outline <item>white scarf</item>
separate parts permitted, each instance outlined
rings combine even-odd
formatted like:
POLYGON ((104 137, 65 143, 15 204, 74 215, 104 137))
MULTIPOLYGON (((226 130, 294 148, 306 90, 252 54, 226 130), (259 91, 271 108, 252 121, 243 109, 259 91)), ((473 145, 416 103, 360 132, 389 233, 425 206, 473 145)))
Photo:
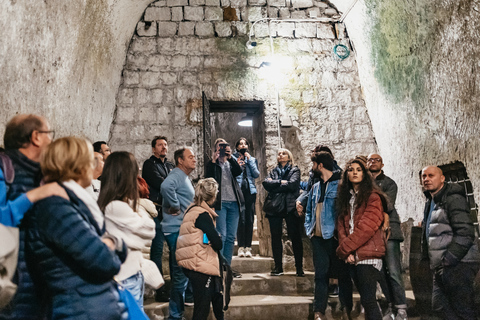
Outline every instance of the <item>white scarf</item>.
POLYGON ((97 203, 87 191, 81 186, 77 182, 70 180, 62 183, 67 187, 83 202, 84 202, 87 207, 96 221, 101 231, 104 225, 104 216, 99 207, 97 203))

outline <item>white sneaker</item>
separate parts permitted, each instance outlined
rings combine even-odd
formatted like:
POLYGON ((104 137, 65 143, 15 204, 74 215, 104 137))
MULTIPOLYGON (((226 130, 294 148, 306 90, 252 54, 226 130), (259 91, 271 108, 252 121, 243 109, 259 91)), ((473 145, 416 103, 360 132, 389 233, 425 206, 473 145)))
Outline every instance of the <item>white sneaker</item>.
POLYGON ((245 257, 245 248, 243 247, 239 247, 237 255, 239 257, 245 257))
POLYGON ((253 258, 252 252, 252 248, 251 247, 247 247, 246 249, 245 247, 245 254, 244 252, 245 257, 249 258, 253 258))

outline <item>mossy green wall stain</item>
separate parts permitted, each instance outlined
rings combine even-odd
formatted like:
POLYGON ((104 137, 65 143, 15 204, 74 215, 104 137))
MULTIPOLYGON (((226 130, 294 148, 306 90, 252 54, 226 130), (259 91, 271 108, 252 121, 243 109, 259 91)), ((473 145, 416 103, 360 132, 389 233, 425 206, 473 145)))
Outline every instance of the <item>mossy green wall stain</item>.
POLYGON ((432 48, 432 43, 435 38, 435 26, 429 22, 432 14, 431 2, 410 0, 400 1, 366 0, 367 12, 371 20, 370 39, 372 48, 371 52, 375 67, 375 77, 386 92, 399 102, 407 98, 418 101, 422 98, 425 91, 425 78, 428 74, 430 56, 432 48))

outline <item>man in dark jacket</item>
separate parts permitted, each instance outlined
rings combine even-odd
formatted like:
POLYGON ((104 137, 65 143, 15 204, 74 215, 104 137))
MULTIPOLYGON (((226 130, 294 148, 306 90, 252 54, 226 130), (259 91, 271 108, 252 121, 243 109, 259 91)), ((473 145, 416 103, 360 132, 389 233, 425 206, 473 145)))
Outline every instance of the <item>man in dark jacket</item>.
MULTIPOLYGON (((166 156, 168 151, 168 142, 166 137, 162 136, 155 136, 151 142, 153 155, 143 163, 142 176, 147 183, 150 191, 149 199, 155 203, 158 212, 158 216, 154 219, 156 226, 156 235, 152 242, 150 256, 152 261, 154 261, 163 275, 162 264, 163 249, 165 238, 162 229, 161 221, 163 217, 161 205, 162 203, 162 197, 160 191, 162 183, 170 172, 175 168, 174 164, 167 160, 166 156)), ((164 286, 163 288, 158 289, 155 298, 157 302, 168 301, 168 295, 166 292, 164 286)))
POLYGON ((480 266, 480 258, 475 231, 464 189, 458 184, 446 184, 441 169, 435 166, 427 166, 422 171, 421 178, 427 200, 424 212, 422 242, 422 253, 428 253, 431 268, 434 272, 432 303, 433 310, 442 312, 445 319, 476 319, 476 315, 473 282, 480 266))
POLYGON ((0 319, 42 319, 41 305, 37 296, 32 279, 26 265, 25 252, 25 234, 27 218, 34 203, 49 196, 55 195, 69 199, 64 189, 56 183, 50 183, 39 187, 42 176, 39 162, 42 153, 53 139, 54 132, 45 118, 35 115, 20 114, 14 117, 7 123, 4 138, 5 152, 13 165, 14 173, 14 178, 7 188, 2 175, 0 179, 0 190, 6 190, 6 194, 0 195, 1 219, 2 223, 9 226, 20 226, 20 239, 17 269, 13 280, 18 286, 16 294, 8 306, 0 312, 0 319))
POLYGON ((393 299, 393 304, 397 311, 396 320, 403 320, 407 319, 407 306, 401 266, 401 258, 400 243, 404 240, 400 225, 400 220, 395 207, 395 203, 397 195, 397 186, 394 180, 384 174, 382 169, 384 166, 382 157, 377 154, 370 154, 367 159, 367 166, 380 189, 388 196, 388 211, 391 233, 387 243, 385 261, 388 272, 387 277, 387 281, 389 288, 382 288, 382 290, 389 290, 393 299))

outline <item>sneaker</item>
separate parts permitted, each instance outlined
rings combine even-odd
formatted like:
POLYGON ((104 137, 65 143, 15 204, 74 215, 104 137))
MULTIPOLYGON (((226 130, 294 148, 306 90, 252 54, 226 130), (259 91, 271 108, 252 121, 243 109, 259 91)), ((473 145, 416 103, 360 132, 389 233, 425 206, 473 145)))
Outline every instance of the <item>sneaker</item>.
POLYGON ((315 312, 314 315, 314 320, 327 320, 326 316, 323 313, 319 312, 315 312))
POLYGON ((305 275, 303 271, 304 270, 300 270, 296 272, 296 276, 299 277, 304 277, 305 275))
POLYGON ((246 249, 245 247, 244 256, 248 258, 253 258, 252 252, 252 248, 251 247, 247 247, 246 249))
POLYGON ((284 274, 283 271, 283 269, 277 268, 276 268, 271 272, 271 276, 279 276, 284 274))
POLYGON ((194 306, 194 302, 192 301, 193 302, 189 302, 185 301, 184 305, 187 307, 193 307, 194 306))
POLYGON ((245 248, 243 247, 239 247, 238 250, 237 256, 240 257, 245 257, 245 248))
POLYGON ((333 298, 334 297, 338 297, 339 293, 339 289, 338 285, 334 284, 335 285, 330 285, 329 288, 329 297, 333 298))
POLYGON ((406 309, 405 309, 401 308, 403 309, 398 309, 397 312, 397 316, 396 314, 395 320, 406 320, 408 319, 407 314, 407 313, 406 309))
POLYGON ((236 271, 232 270, 232 274, 233 278, 241 278, 242 276, 242 274, 236 271))
POLYGON ((390 306, 389 306, 386 311, 383 315, 382 320, 395 320, 395 317, 390 306))

